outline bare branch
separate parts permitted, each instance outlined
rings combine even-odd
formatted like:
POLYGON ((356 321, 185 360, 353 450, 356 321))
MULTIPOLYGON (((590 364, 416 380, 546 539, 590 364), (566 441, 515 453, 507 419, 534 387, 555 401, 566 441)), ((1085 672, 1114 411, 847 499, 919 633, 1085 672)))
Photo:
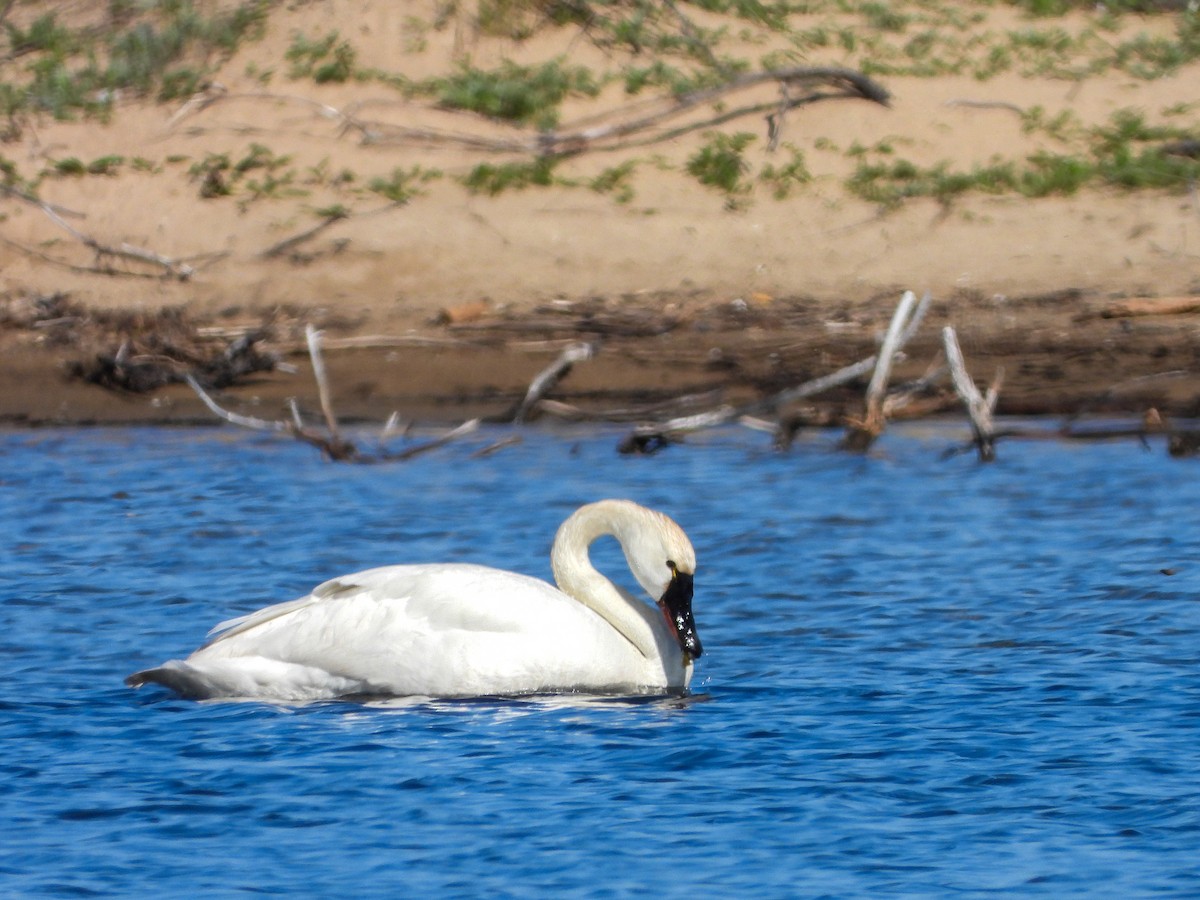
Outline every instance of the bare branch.
POLYGON ((988 462, 995 460, 995 437, 992 415, 1003 376, 1002 369, 997 375, 986 397, 982 395, 967 371, 955 330, 952 326, 944 326, 943 331, 943 345, 953 382, 958 394, 965 404, 971 421, 974 440, 981 461, 988 462))
POLYGON ((472 433, 480 427, 480 419, 476 418, 467 421, 438 437, 427 442, 407 448, 396 453, 385 454, 383 458, 397 460, 406 460, 441 447, 455 440, 472 433))
POLYGON ((896 309, 883 342, 872 377, 866 393, 863 419, 852 421, 842 441, 842 448, 857 452, 865 452, 884 430, 886 423, 884 403, 893 365, 898 353, 917 331, 930 301, 930 296, 927 292, 914 312, 915 298, 913 291, 905 291, 896 309))
POLYGON ((65 221, 59 208, 30 194, 5 186, 4 193, 37 207, 54 223, 67 232, 75 239, 93 250, 98 255, 135 260, 162 267, 164 273, 182 281, 189 280, 195 271, 190 265, 154 252, 123 243, 117 248, 103 244, 91 236, 77 229, 65 221))
POLYGON ((313 327, 310 322, 306 327, 306 337, 314 374, 314 378, 317 384, 320 405, 328 430, 335 440, 339 438, 339 426, 332 405, 326 372, 320 346, 322 333, 313 327))
POLYGON ((350 217, 346 212, 340 211, 323 219, 318 224, 300 233, 276 243, 259 254, 263 258, 275 258, 286 254, 301 244, 315 237, 338 222, 350 217))
POLYGON ((539 373, 532 381, 525 396, 511 417, 515 424, 523 423, 530 412, 546 394, 550 392, 571 370, 576 363, 590 360, 595 354, 597 348, 595 343, 576 342, 566 347, 555 361, 539 373))
POLYGON ((240 415, 226 410, 219 406, 202 388, 192 375, 189 373, 184 376, 185 381, 212 412, 222 419, 233 424, 251 429, 281 432, 292 431, 287 422, 269 421, 240 415))
MULTIPOLYGON (((572 155, 587 151, 605 151, 660 142, 689 131, 713 127, 731 119, 773 109, 777 117, 788 109, 826 99, 862 99, 888 106, 891 98, 887 89, 858 71, 835 67, 796 67, 743 74, 715 87, 657 101, 654 113, 639 114, 646 104, 636 103, 584 119, 560 130, 534 133, 514 129, 512 136, 496 138, 443 129, 394 124, 363 119, 360 111, 369 106, 387 105, 413 108, 403 101, 368 100, 342 110, 304 97, 263 92, 247 93, 210 92, 198 95, 184 104, 167 125, 170 129, 189 116, 211 108, 218 103, 239 100, 261 100, 299 104, 316 110, 320 116, 339 122, 342 133, 352 130, 359 133, 364 144, 405 143, 452 144, 482 152, 529 153, 544 156, 572 155), (781 100, 739 107, 670 131, 646 134, 685 114, 713 103, 726 95, 770 82, 776 82, 784 89, 781 100)), ((457 111, 438 109, 439 113, 449 116, 457 111)), ((474 113, 460 113, 474 118, 474 113)))

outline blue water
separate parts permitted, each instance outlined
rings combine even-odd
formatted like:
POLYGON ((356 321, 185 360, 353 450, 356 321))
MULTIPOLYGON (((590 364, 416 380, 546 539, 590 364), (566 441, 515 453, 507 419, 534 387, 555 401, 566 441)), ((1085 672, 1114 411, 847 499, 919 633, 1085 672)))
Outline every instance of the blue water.
POLYGON ((1004 443, 996 465, 938 457, 962 429, 891 429, 871 457, 844 456, 819 434, 782 456, 735 430, 645 460, 618 457, 613 432, 524 432, 524 443, 479 460, 468 455, 495 433, 402 464, 359 467, 327 464, 303 444, 220 429, 0 432, 0 896, 227 896, 251 893, 314 897, 665 897, 1092 896, 1200 895, 1200 466, 1131 444, 1004 443), (253 703, 199 704, 121 685, 127 672, 191 651, 216 621, 300 594, 331 575, 397 561, 470 560, 548 576, 548 548, 557 524, 576 505, 603 496, 625 496, 667 511, 689 531, 699 555, 694 611, 705 650, 690 699, 641 701, 528 700, 284 707, 253 703))

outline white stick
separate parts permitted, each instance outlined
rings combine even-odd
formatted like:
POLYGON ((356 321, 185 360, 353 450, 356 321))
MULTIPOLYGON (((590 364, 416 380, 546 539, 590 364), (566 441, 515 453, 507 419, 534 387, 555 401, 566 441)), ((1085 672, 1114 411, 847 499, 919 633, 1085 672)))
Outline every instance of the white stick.
POLYGON ((592 359, 596 351, 596 346, 592 343, 577 342, 566 347, 555 361, 539 373, 532 381, 523 400, 513 415, 513 422, 519 424, 523 422, 531 409, 560 381, 567 375, 576 363, 592 359))
POLYGON ((306 337, 315 379, 317 383, 320 405, 329 431, 332 437, 337 439, 339 435, 339 427, 332 407, 320 344, 322 333, 313 327, 311 323, 306 325, 306 337))
POLYGON ((244 416, 224 410, 205 392, 191 374, 186 374, 185 379, 188 384, 211 411, 224 420, 236 425, 258 430, 281 431, 288 431, 288 425, 283 422, 272 422, 251 417, 244 416))
POLYGON ((998 374, 986 397, 982 395, 967 371, 955 330, 951 325, 943 328, 943 342, 948 365, 956 391, 966 406, 971 422, 976 445, 981 461, 991 461, 995 459, 994 430, 992 416, 1002 379, 1002 372, 998 374))

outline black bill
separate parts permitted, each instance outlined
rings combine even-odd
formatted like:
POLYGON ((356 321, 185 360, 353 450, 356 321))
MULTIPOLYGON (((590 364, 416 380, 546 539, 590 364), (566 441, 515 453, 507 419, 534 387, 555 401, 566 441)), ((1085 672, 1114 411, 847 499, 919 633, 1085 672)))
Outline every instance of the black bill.
POLYGON ((692 610, 693 586, 693 575, 674 570, 670 583, 658 604, 674 633, 682 650, 691 658, 699 658, 702 654, 702 645, 697 635, 692 610))

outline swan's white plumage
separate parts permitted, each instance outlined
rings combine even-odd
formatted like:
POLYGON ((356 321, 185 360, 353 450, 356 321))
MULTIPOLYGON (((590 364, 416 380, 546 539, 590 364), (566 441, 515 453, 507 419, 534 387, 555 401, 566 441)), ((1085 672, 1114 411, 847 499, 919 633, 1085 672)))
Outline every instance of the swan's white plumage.
POLYGON ((530 576, 482 566, 456 563, 387 566, 339 577, 319 585, 307 596, 221 623, 206 643, 185 660, 173 660, 127 679, 134 686, 153 681, 195 698, 231 697, 301 700, 360 695, 470 696, 565 691, 644 693, 687 687, 693 667, 658 611, 628 595, 594 570, 587 559, 587 546, 602 533, 616 535, 637 578, 657 600, 670 580, 668 559, 691 574, 695 554, 681 529, 666 517, 625 501, 603 501, 581 508, 560 529, 552 556, 556 578, 568 593, 530 576))

